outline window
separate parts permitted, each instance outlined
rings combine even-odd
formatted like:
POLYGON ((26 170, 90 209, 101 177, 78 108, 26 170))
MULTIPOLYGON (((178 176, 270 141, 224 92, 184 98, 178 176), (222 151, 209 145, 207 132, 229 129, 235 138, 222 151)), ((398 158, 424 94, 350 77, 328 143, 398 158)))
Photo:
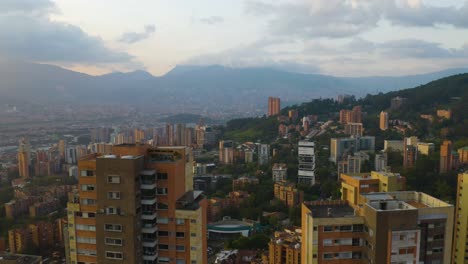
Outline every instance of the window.
POLYGON ((164 203, 157 203, 157 206, 158 210, 168 210, 168 204, 164 203))
POLYGON ((169 236, 169 232, 167 231, 158 231, 158 236, 163 237, 168 237, 169 236))
POLYGON ((120 209, 115 207, 107 207, 106 209, 106 213, 107 215, 111 215, 120 214, 120 209))
POLYGON ((183 245, 176 245, 176 251, 183 252, 185 251, 185 246, 183 245))
POLYGON ((441 247, 434 247, 432 250, 433 253, 442 253, 443 252, 443 248, 441 247))
POLYGON ((324 253, 323 255, 323 259, 328 259, 326 260, 333 259, 333 254, 331 253, 324 253))
POLYGON ((96 244, 96 238, 94 237, 77 237, 76 241, 78 242, 76 243, 92 244, 96 244))
POLYGON ((161 218, 157 218, 157 223, 160 224, 168 224, 169 221, 168 218, 167 218, 159 217, 161 218))
POLYGON ((175 221, 177 225, 184 225, 185 223, 185 219, 177 218, 176 217, 176 221, 175 221))
POLYGON ((89 177, 94 176, 94 171, 90 170, 81 170, 81 176, 84 177, 89 177))
POLYGON ((167 195, 167 188, 157 188, 156 190, 156 194, 159 195, 167 195))
POLYGON ((323 228, 325 233, 326 232, 332 232, 333 231, 333 227, 331 226, 325 226, 323 228))
POLYGON ((444 234, 436 234, 438 235, 434 235, 434 240, 443 240, 444 238, 444 234))
POLYGON ((120 193, 121 192, 115 191, 111 191, 107 193, 108 200, 109 199, 119 199, 121 198, 120 193))
POLYGON ((105 224, 105 231, 109 231, 120 232, 122 231, 122 225, 118 224, 105 224))
POLYGON ((165 244, 159 244, 158 247, 159 250, 169 250, 169 246, 165 244))
POLYGON ((177 259, 176 262, 176 264, 186 264, 185 260, 183 259, 177 259))
POLYGON ((197 236, 196 233, 191 233, 191 237, 196 237, 197 236))
POLYGON ((196 224, 197 223, 196 219, 192 219, 190 221, 192 224, 196 224))
POLYGON ((184 238, 185 237, 185 233, 183 232, 176 232, 176 238, 184 238))
POLYGON ((167 180, 168 178, 168 174, 166 173, 157 173, 157 179, 160 180, 167 180))
POLYGON ((122 252, 108 251, 106 251, 106 258, 109 259, 123 259, 123 255, 122 252))
POLYGON ((343 232, 347 232, 352 231, 352 226, 350 225, 343 225, 345 226, 340 226, 340 231, 343 232))
POLYGON ((107 181, 108 183, 119 184, 120 182, 120 176, 107 176, 107 181))
POLYGON ((324 247, 325 246, 329 246, 333 245, 333 241, 330 239, 324 239, 323 242, 324 247))
POLYGON ((84 191, 94 191, 95 189, 95 185, 89 184, 82 184, 81 186, 81 190, 84 191))
POLYGON ((158 259, 158 263, 170 263, 170 258, 166 257, 159 257, 158 259))
POLYGON ((97 254, 95 250, 81 249, 77 249, 77 253, 78 255, 93 256, 97 256, 97 254))
POLYGON ((92 205, 96 204, 96 200, 92 199, 83 198, 85 199, 81 199, 81 204, 86 205, 92 205))
POLYGON ((77 224, 76 227, 77 230, 92 231, 96 231, 96 229, 95 225, 87 225, 77 224))
POLYGON ((196 251, 198 249, 196 247, 192 246, 191 249, 192 251, 196 251))
POLYGON ((105 240, 105 244, 108 245, 112 245, 121 246, 122 244, 122 239, 118 238, 114 238, 106 237, 105 240))

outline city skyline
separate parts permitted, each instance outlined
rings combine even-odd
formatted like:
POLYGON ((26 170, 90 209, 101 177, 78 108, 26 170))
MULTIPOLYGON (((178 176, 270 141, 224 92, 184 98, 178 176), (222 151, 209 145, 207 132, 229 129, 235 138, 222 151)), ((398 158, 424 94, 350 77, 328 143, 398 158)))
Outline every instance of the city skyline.
POLYGON ((1 29, 0 58, 17 59, 53 64, 95 75, 115 71, 128 71, 144 69, 155 75, 162 75, 177 65, 184 64, 200 65, 217 64, 233 67, 271 67, 301 72, 353 76, 414 74, 464 66, 468 53, 467 20, 465 16, 468 5, 466 1, 403 0, 381 1, 324 1, 284 0, 272 2, 255 0, 237 1, 199 1, 190 3, 179 1, 140 1, 136 6, 132 1, 107 2, 49 0, 31 1, 8 1, 0 3, 0 25, 5 25, 1 29))

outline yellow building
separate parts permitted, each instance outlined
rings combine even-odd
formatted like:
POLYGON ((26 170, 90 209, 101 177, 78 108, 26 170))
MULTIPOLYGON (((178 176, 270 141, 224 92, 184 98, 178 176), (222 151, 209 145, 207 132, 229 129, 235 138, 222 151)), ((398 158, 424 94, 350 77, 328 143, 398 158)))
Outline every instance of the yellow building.
POLYGON ((437 116, 441 118, 450 119, 451 119, 451 117, 452 113, 450 109, 447 110, 443 109, 439 109, 441 110, 437 110, 437 116))
POLYGON ((269 243, 269 255, 267 263, 272 264, 281 264, 285 263, 290 264, 301 264, 301 229, 291 230, 286 229, 280 233, 279 231, 275 232, 274 236, 269 243))
POLYGON ((466 251, 468 248, 467 244, 468 226, 468 173, 466 172, 458 175, 458 179, 457 198, 455 214, 456 213, 455 219, 456 219, 454 231, 455 230, 454 237, 452 259, 452 264, 457 264, 466 263, 466 259, 468 258, 468 252, 466 251))
POLYGON ((303 202, 303 198, 304 194, 303 191, 298 190, 295 185, 294 183, 289 183, 285 181, 279 181, 281 182, 276 182, 274 185, 274 194, 275 198, 276 198, 283 202, 289 207, 293 207, 303 202))
POLYGON ((388 113, 389 112, 381 111, 380 116, 380 126, 379 126, 382 131, 384 131, 388 129, 389 116, 388 113))
POLYGON ((467 164, 468 162, 468 146, 466 147, 465 147, 458 149, 459 158, 460 164, 467 164))
POLYGON ((13 229, 8 231, 8 235, 9 243, 10 253, 22 253, 32 245, 31 240, 31 232, 27 229, 13 229))
POLYGON ((341 182, 341 192, 342 196, 341 199, 347 201, 352 205, 358 205, 359 203, 360 195, 364 193, 379 192, 383 192, 404 191, 406 188, 406 178, 398 174, 387 172, 380 172, 372 171, 371 173, 349 174, 340 174, 341 182))
POLYGON ((361 205, 353 206, 347 201, 339 200, 304 203, 302 207, 302 240, 301 263, 313 264, 326 263, 354 264, 375 263, 450 263, 452 251, 452 242, 454 214, 454 206, 424 193, 408 191, 400 192, 375 192, 360 195, 361 205))
POLYGON ((420 142, 418 143, 417 144, 417 149, 419 153, 424 155, 428 155, 433 152, 435 147, 434 143, 420 142))

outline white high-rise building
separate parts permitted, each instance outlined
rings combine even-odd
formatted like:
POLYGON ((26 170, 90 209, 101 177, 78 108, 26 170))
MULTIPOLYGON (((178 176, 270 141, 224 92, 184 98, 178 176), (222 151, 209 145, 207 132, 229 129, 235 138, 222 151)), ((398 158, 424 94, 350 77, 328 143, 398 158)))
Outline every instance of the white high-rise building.
POLYGON ((316 184, 315 173, 315 143, 307 141, 299 141, 298 157, 299 163, 298 178, 298 182, 303 184, 314 185, 316 184))
POLYGON ((267 144, 260 144, 258 147, 258 163, 261 165, 266 164, 269 162, 270 156, 270 146, 267 144))

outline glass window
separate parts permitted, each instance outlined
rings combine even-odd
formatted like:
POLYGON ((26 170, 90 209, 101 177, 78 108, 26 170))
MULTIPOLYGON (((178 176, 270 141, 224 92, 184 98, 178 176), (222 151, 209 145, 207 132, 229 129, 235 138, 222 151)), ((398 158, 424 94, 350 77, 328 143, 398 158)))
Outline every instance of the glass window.
POLYGON ((105 231, 109 231, 120 232, 122 231, 122 225, 118 224, 105 224, 105 231))
POLYGON ((185 237, 185 233, 183 232, 176 232, 176 237, 179 238, 184 238, 185 237))
POLYGON ((110 183, 116 184, 120 183, 120 176, 110 175, 112 176, 107 176, 107 182, 110 183))
POLYGON ((108 200, 109 199, 119 199, 121 198, 120 193, 121 192, 115 191, 111 191, 107 193, 108 200))
POLYGON ((106 258, 111 259, 123 259, 123 255, 122 252, 108 251, 106 251, 106 258))
POLYGON ((159 250, 169 250, 169 246, 165 244, 159 244, 158 247, 159 250))
POLYGON ((177 218, 176 217, 176 221, 175 221, 177 225, 181 225, 185 224, 185 219, 177 218))
POLYGON ((105 244, 109 245, 113 245, 120 246, 122 245, 122 239, 118 238, 114 238, 106 237, 105 240, 105 244))
POLYGON ((176 245, 176 251, 183 252, 185 251, 185 246, 183 245, 176 245))
POLYGON ((81 190, 84 191, 94 191, 95 189, 95 185, 91 184, 82 184, 81 186, 81 190))
POLYGON ((167 180, 168 178, 168 174, 166 173, 157 173, 157 179, 160 180, 167 180))

